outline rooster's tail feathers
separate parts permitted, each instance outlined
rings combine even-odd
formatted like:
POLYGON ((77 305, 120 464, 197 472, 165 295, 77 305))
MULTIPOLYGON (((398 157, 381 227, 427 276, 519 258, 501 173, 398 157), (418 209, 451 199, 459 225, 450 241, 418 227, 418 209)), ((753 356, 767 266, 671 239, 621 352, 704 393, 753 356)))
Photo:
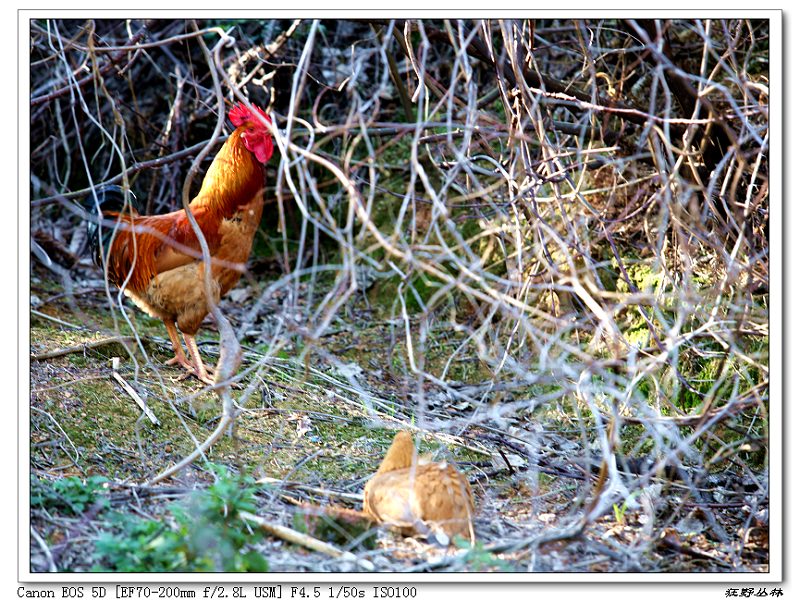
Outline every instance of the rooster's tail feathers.
POLYGON ((129 192, 128 201, 123 187, 114 184, 95 189, 95 194, 90 194, 83 199, 82 204, 87 213, 87 224, 88 244, 93 260, 97 266, 102 267, 103 255, 108 252, 114 228, 110 226, 100 223, 100 214, 111 211, 116 212, 128 212, 132 215, 137 215, 139 208, 137 200, 133 192, 129 192))

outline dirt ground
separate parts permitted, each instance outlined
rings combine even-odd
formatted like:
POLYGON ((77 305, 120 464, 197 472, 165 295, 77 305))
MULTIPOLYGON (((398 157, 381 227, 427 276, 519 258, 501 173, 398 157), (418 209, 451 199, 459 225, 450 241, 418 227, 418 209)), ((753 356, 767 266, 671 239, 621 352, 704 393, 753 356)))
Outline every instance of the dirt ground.
MULTIPOLYGON (((85 505, 58 504, 59 493, 32 504, 31 570, 111 570, 96 544, 105 534, 118 532, 119 515, 162 522, 165 528, 176 528, 175 505, 191 507, 191 498, 220 478, 214 465, 257 482, 252 511, 270 523, 294 528, 310 506, 334 506, 358 510, 365 480, 373 474, 398 428, 414 430, 422 452, 453 462, 468 476, 476 496, 475 541, 442 547, 429 537, 407 538, 376 527, 363 536, 341 533, 328 539, 346 555, 333 557, 248 528, 241 550, 261 554, 272 571, 505 571, 680 572, 763 571, 768 569, 767 511, 761 506, 751 512, 752 494, 764 482, 750 481, 734 468, 709 475, 689 468, 680 476, 661 474, 642 481, 643 466, 632 467, 621 484, 637 491, 626 504, 586 520, 598 494, 601 469, 590 461, 592 441, 582 440, 574 417, 555 404, 539 408, 521 408, 501 419, 485 419, 486 405, 448 396, 426 382, 427 394, 421 399, 419 383, 392 365, 398 334, 396 326, 366 302, 356 303, 330 334, 310 342, 283 330, 281 345, 274 342, 283 294, 278 290, 253 320, 247 303, 261 294, 258 284, 244 283, 221 306, 235 326, 249 318, 251 326, 242 338, 244 357, 233 396, 238 413, 235 424, 202 458, 160 484, 148 485, 149 480, 187 455, 215 429, 221 417, 220 399, 197 381, 164 364, 172 353, 162 325, 129 307, 124 315, 111 309, 103 287, 87 265, 73 295, 65 295, 50 273, 34 265, 31 316, 31 477, 34 496, 68 477, 104 479, 85 505), (146 416, 129 391, 142 398, 158 425, 146 416)), ((208 363, 216 362, 217 330, 208 320, 199 339, 208 363)), ((478 373, 479 365, 465 365, 462 374, 478 373)))

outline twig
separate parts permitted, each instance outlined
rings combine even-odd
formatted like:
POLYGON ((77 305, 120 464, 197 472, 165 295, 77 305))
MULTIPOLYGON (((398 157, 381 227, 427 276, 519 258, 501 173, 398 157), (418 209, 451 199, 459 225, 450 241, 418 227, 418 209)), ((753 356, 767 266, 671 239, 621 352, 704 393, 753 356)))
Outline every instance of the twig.
POLYGON ((72 460, 73 464, 77 465, 80 458, 80 453, 75 445, 69 436, 60 425, 56 419, 48 412, 35 406, 31 405, 31 410, 36 411, 48 417, 61 433, 72 448, 75 453, 75 457, 73 458, 69 457, 69 453, 64 453, 72 460))
POLYGON ((116 370, 112 374, 113 378, 117 381, 142 410, 146 417, 156 426, 160 426, 160 423, 158 419, 147 406, 144 401, 140 396, 120 374, 116 370))
MULTIPOLYGON (((296 30, 302 23, 302 19, 295 19, 288 29, 280 34, 276 39, 267 46, 259 45, 252 48, 243 54, 229 69, 229 74, 232 81, 236 79, 244 64, 252 58, 258 58, 261 62, 265 62, 274 56, 285 44, 292 36, 296 30), (259 56, 263 50, 263 56, 259 56)), ((240 90, 258 73, 259 69, 254 69, 244 78, 236 84, 236 89, 240 90)))
POLYGON ((38 317, 49 320, 62 325, 76 329, 84 329, 84 326, 70 323, 59 319, 38 311, 34 309, 31 309, 30 312, 38 317))
POLYGON ((361 501, 364 497, 359 494, 341 492, 309 486, 295 482, 288 482, 284 480, 269 477, 265 477, 258 480, 256 484, 278 484, 287 489, 294 489, 326 496, 355 501, 361 501))
POLYGON ((87 350, 111 344, 117 343, 124 344, 133 342, 133 337, 129 336, 116 336, 69 347, 67 347, 36 355, 31 355, 31 360, 36 361, 58 357, 69 354, 83 352, 87 350))
MULTIPOLYGON (((121 183, 125 177, 132 175, 140 171, 157 168, 179 160, 192 155, 196 152, 206 147, 210 141, 214 143, 228 139, 223 135, 213 140, 207 140, 173 153, 150 160, 136 163, 133 164, 125 170, 110 178, 96 184, 94 188, 121 183)), ((31 207, 36 207, 55 202, 62 202, 66 199, 70 199, 81 198, 92 193, 92 187, 61 194, 53 194, 50 196, 34 200, 30 203, 31 207)))
POLYGON ((356 557, 354 554, 342 550, 330 544, 287 527, 271 523, 260 517, 250 513, 243 511, 239 513, 240 517, 257 525, 266 532, 287 541, 330 556, 345 561, 350 561, 354 562, 361 568, 368 571, 374 571, 375 567, 370 561, 356 557))
MULTIPOLYGON (((521 540, 496 543, 483 547, 484 552, 495 553, 519 550, 528 547, 533 547, 537 548, 546 543, 561 540, 567 540, 577 537, 583 530, 585 525, 581 520, 570 526, 535 537, 531 537, 521 540)), ((435 569, 464 563, 471 551, 467 550, 460 553, 443 557, 438 560, 415 565, 403 571, 410 572, 430 571, 435 569)))
POLYGON ((192 463, 201 456, 221 437, 225 430, 233 421, 233 417, 229 415, 223 415, 223 416, 213 433, 189 455, 176 464, 162 472, 144 484, 144 486, 152 486, 176 473, 192 463))
MULTIPOLYGON (((76 87, 82 87, 87 84, 96 81, 98 76, 102 75, 111 70, 114 66, 122 61, 128 55, 126 49, 110 48, 104 50, 113 52, 109 58, 109 61, 95 73, 91 73, 80 80, 58 89, 52 92, 31 98, 30 103, 32 107, 48 102, 65 95, 69 93, 76 87)), ((153 21, 145 21, 142 27, 135 35, 130 38, 129 42, 134 45, 146 35, 147 30, 153 21)))
MULTIPOLYGON (((411 101, 408 95, 408 92, 402 80, 394 57, 387 48, 385 53, 389 67, 391 76, 400 97, 403 108, 407 121, 410 123, 415 121, 411 101)), ((376 36, 380 37, 380 32, 376 26, 371 23, 370 25, 376 36)))
POLYGON ((58 572, 58 570, 50 550, 46 543, 43 539, 38 533, 32 525, 30 530, 33 537, 41 549, 47 561, 48 567, 48 571, 52 573, 58 572))
POLYGON ((678 553, 686 555, 692 558, 712 562, 725 567, 730 567, 729 563, 711 554, 696 550, 687 544, 685 545, 679 541, 677 533, 670 529, 666 529, 661 535, 656 544, 659 547, 678 553))

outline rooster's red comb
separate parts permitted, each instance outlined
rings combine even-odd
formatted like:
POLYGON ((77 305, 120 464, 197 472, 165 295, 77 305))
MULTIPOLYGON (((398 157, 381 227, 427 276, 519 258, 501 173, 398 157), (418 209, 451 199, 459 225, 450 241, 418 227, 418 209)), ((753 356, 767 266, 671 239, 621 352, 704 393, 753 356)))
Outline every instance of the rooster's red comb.
POLYGON ((256 121, 257 123, 261 123, 256 114, 264 118, 269 123, 272 121, 261 108, 251 102, 252 110, 247 107, 244 103, 239 103, 232 108, 229 113, 229 117, 234 126, 238 127, 249 120, 256 121))

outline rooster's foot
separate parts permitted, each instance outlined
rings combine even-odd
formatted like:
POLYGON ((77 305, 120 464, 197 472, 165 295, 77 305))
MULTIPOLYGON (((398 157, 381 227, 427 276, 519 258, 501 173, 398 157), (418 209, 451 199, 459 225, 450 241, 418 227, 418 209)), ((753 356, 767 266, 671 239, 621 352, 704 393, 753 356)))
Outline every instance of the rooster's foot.
POLYGON ((176 378, 176 381, 182 381, 187 379, 191 377, 195 377, 200 381, 208 385, 213 385, 217 383, 212 375, 207 373, 203 374, 199 374, 193 367, 188 367, 186 372, 176 378))
MULTIPOLYGON (((165 365, 180 365, 190 373, 187 375, 194 375, 195 371, 195 365, 190 362, 184 357, 175 356, 171 359, 165 362, 165 365)), ((215 373, 215 368, 209 365, 203 364, 207 374, 213 376, 215 373)))

